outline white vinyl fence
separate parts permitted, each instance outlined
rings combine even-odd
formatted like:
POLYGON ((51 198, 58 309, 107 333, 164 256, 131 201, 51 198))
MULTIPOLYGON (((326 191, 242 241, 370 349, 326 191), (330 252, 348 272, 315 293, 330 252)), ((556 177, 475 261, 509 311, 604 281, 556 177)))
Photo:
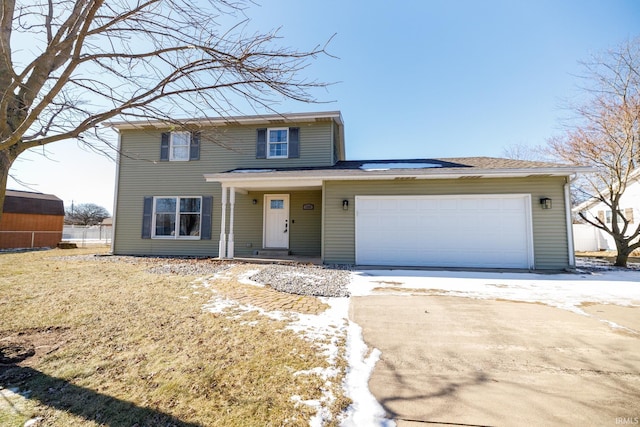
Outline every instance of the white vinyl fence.
POLYGON ((63 230, 63 241, 73 242, 85 247, 86 244, 108 244, 111 242, 112 234, 112 228, 114 227, 101 225, 91 226, 64 225, 63 230))
MULTIPOLYGON (((607 250, 612 251, 616 250, 615 240, 609 234, 589 224, 573 224, 573 228, 575 249, 578 252, 582 252, 603 251, 607 250)), ((637 241, 639 239, 634 239, 633 242, 637 241)))

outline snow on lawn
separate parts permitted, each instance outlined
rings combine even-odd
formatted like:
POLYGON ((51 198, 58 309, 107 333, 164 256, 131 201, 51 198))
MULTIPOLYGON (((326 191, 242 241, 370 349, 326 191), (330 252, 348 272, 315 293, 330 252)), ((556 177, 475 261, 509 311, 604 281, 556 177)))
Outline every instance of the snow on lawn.
POLYGON ((249 312, 256 311, 269 318, 288 321, 287 328, 302 334, 305 338, 318 343, 329 363, 329 368, 318 367, 308 371, 298 372, 294 375, 319 375, 326 383, 320 400, 302 400, 300 396, 290 397, 297 403, 307 405, 316 409, 316 414, 310 421, 310 427, 320 427, 330 420, 330 408, 335 399, 331 391, 331 383, 338 373, 336 363, 340 353, 340 341, 346 334, 348 367, 344 386, 346 395, 353 400, 341 424, 345 427, 368 426, 395 426, 393 422, 383 419, 384 411, 368 389, 368 380, 379 355, 379 351, 374 350, 367 355, 367 348, 362 338, 360 327, 347 319, 349 303, 349 298, 320 298, 331 307, 318 315, 312 315, 275 311, 266 311, 258 307, 240 303, 214 294, 213 298, 204 308, 209 312, 222 313, 229 309, 249 312))
MULTIPOLYGON (((346 336, 346 354, 348 365, 346 376, 343 386, 347 396, 353 400, 342 421, 341 425, 345 427, 366 426, 392 427, 396 424, 384 418, 384 411, 368 389, 368 380, 379 355, 379 351, 375 350, 369 352, 363 340, 360 327, 352 322, 348 321, 349 298, 319 298, 331 307, 318 315, 313 315, 276 311, 267 311, 252 305, 242 304, 215 293, 209 303, 203 308, 209 312, 220 313, 231 311, 230 316, 235 317, 232 313, 238 311, 243 312, 256 311, 269 318, 290 322, 288 328, 301 334, 307 339, 318 343, 329 363, 329 367, 325 368, 318 367, 308 371, 298 372, 294 375, 318 375, 326 382, 322 397, 317 400, 303 400, 299 395, 290 397, 294 402, 316 408, 316 414, 310 421, 310 427, 320 427, 330 420, 330 408, 335 399, 331 391, 331 383, 336 378, 338 371, 336 364, 341 352, 340 341, 346 336)), ((201 279, 194 284, 194 288, 212 288, 207 279, 201 279)), ((240 278, 240 282, 255 284, 247 278, 256 271, 244 273, 240 278)), ((221 279, 221 275, 208 280, 221 279)))
POLYGON ((347 354, 348 368, 344 386, 346 395, 351 398, 353 402, 348 409, 346 416, 342 423, 342 427, 374 426, 387 427, 395 427, 395 422, 385 418, 385 411, 372 394, 368 387, 368 381, 381 353, 377 348, 369 350, 362 337, 362 330, 360 326, 350 320, 347 338, 347 354))

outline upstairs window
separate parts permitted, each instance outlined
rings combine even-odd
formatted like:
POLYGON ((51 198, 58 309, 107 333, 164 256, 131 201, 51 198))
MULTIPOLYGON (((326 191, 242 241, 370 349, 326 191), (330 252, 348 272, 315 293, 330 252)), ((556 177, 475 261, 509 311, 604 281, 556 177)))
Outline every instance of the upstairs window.
POLYGON ((273 159, 300 158, 299 132, 300 128, 293 128, 268 128, 257 129, 256 158, 261 159, 273 159))
POLYGON ((267 158, 288 158, 288 136, 289 132, 287 128, 277 128, 275 129, 268 129, 268 141, 267 158))
POLYGON ((177 132, 167 132, 161 134, 161 146, 160 161, 184 161, 199 160, 200 150, 200 136, 199 132, 175 131, 177 132))
POLYGON ((186 132, 172 132, 170 136, 170 152, 169 161, 189 161, 189 152, 191 137, 190 133, 186 132))

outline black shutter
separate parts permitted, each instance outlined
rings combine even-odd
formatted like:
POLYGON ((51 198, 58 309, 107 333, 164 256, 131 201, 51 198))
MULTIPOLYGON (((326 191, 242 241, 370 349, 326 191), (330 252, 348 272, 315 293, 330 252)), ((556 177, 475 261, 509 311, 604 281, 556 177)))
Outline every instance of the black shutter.
POLYGON ((289 128, 288 157, 291 158, 299 158, 300 155, 299 150, 299 128, 289 128))
POLYGON ((267 158, 266 157, 267 135, 267 128, 257 129, 256 158, 261 159, 267 158))
POLYGON ((165 132, 161 134, 161 143, 160 160, 163 161, 169 161, 169 141, 170 133, 165 132))
POLYGON ((211 240, 212 232, 212 218, 213 196, 203 196, 202 199, 201 227, 201 240, 211 240))
POLYGON ((191 134, 190 151, 190 155, 189 160, 199 160, 200 158, 200 132, 192 132, 191 134))
POLYGON ((150 239, 151 237, 152 220, 153 206, 153 197, 144 197, 143 217, 142 226, 142 233, 141 235, 142 239, 150 239))

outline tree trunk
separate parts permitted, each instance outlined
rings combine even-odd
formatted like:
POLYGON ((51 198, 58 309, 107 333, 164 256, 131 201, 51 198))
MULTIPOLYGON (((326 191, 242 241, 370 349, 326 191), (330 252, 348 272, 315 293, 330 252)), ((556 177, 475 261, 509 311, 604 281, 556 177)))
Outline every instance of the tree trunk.
POLYGON ((616 260, 614 264, 616 266, 623 267, 627 267, 628 258, 630 254, 629 246, 627 241, 621 241, 616 239, 615 241, 617 250, 616 260))
POLYGON ((10 148, 11 149, 0 151, 0 219, 1 221, 3 211, 7 185, 8 181, 9 171, 11 167, 17 156, 12 155, 14 150, 10 148))

